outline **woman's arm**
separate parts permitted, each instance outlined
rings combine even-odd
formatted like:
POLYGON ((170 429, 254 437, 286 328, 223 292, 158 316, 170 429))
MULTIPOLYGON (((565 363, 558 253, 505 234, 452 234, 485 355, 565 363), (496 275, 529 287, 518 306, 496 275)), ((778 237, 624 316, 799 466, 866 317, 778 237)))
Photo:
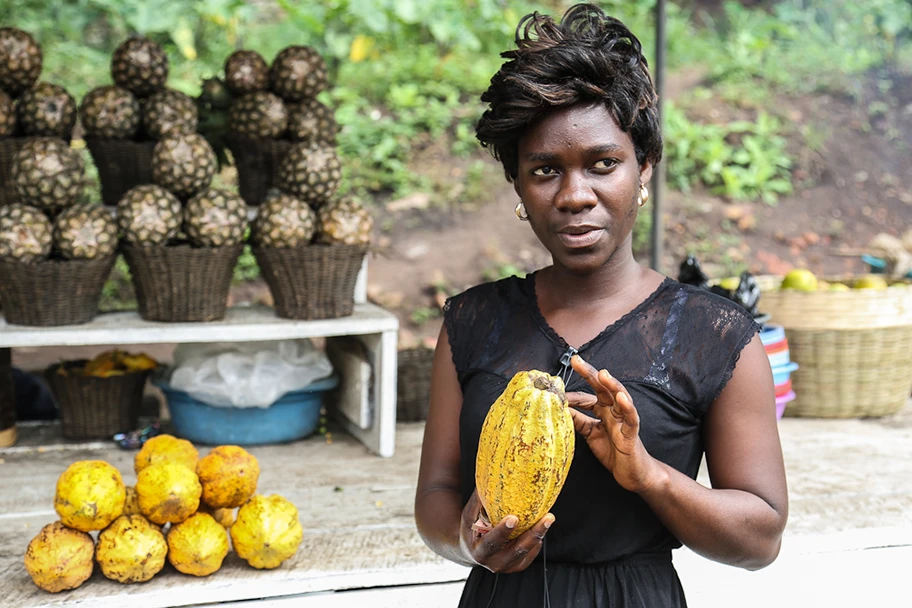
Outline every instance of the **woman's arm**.
POLYGON ((610 469, 623 487, 640 495, 675 536, 693 550, 713 560, 750 569, 758 569, 769 565, 778 555, 788 509, 786 481, 775 413, 773 384, 768 359, 759 337, 755 337, 743 350, 730 381, 709 409, 704 420, 704 439, 707 463, 713 488, 709 489, 649 455, 638 436, 639 419, 630 396, 619 382, 603 371, 599 372, 581 360, 575 366, 595 387, 599 403, 582 404, 584 409, 592 409, 601 419, 595 421, 577 412, 574 417, 577 427, 601 461, 610 469))
POLYGON ((480 535, 473 526, 484 510, 475 492, 463 508, 460 487, 460 464, 459 421, 462 404, 462 391, 459 385, 445 326, 439 336, 432 369, 430 404, 425 430, 415 503, 415 514, 418 531, 427 545, 436 553, 449 560, 468 566, 482 566, 494 572, 518 572, 528 567, 539 553, 547 530, 555 520, 552 514, 547 514, 529 530, 512 540, 508 538, 519 519, 514 515, 508 515, 488 532, 480 535))
POLYGON ((430 402, 424 434, 415 504, 415 514, 418 531, 428 546, 436 553, 449 560, 469 566, 473 565, 463 551, 460 544, 460 524, 463 508, 461 503, 459 462, 460 458, 459 433, 459 423, 462 401, 462 395, 452 357, 445 325, 441 330, 437 343, 432 370, 430 402))

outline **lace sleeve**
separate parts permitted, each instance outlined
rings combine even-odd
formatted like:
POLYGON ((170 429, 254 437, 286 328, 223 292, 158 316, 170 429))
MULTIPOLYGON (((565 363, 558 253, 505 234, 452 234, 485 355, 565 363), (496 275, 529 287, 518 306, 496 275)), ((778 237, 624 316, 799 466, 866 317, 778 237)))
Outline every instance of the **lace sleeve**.
POLYGON ((498 312, 502 307, 502 299, 496 285, 488 283, 474 287, 447 300, 444 307, 444 324, 446 328, 454 364, 460 382, 464 380, 465 375, 470 369, 481 366, 489 343, 498 340, 502 331, 502 323, 498 312))

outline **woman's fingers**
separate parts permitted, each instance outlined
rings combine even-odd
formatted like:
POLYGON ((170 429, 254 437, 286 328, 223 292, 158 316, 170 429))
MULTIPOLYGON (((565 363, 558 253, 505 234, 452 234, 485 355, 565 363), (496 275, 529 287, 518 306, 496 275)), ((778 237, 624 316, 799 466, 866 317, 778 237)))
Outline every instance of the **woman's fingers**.
POLYGON ((539 553, 548 530, 555 520, 553 514, 548 513, 529 530, 518 537, 513 543, 510 548, 512 563, 502 571, 506 572, 518 572, 526 569, 539 553))
POLYGON ((474 557, 478 562, 486 565, 487 560, 496 555, 505 548, 510 541, 509 537, 518 521, 517 517, 513 515, 508 515, 501 520, 493 529, 482 536, 478 541, 475 547, 474 557))
POLYGON ((592 410, 598 401, 597 397, 593 394, 582 392, 572 391, 565 394, 568 401, 568 405, 572 408, 577 408, 585 410, 592 410))

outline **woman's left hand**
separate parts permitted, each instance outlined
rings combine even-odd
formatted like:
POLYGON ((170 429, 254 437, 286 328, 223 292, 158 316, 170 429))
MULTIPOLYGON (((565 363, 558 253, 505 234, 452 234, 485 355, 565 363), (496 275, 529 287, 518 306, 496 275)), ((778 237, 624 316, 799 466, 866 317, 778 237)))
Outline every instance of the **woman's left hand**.
POLYGON ((613 473, 618 484, 629 491, 640 493, 653 487, 660 479, 661 471, 657 461, 649 455, 639 437, 639 417, 630 395, 621 383, 604 370, 599 371, 576 354, 571 360, 572 368, 583 377, 595 391, 595 395, 581 392, 566 392, 575 429, 586 441, 591 451, 602 464, 613 473), (593 412, 598 418, 593 418, 573 408, 593 412))

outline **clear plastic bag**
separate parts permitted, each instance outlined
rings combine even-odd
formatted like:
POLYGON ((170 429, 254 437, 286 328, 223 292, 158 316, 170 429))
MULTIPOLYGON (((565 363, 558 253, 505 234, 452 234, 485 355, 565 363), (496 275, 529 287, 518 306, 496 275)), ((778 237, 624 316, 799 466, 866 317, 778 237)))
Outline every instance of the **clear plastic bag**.
POLYGON ((326 354, 315 348, 310 340, 287 340, 281 341, 234 343, 182 344, 175 349, 174 365, 169 384, 174 388, 185 391, 195 398, 209 405, 221 407, 268 407, 286 393, 304 388, 314 382, 331 375, 333 368, 326 354))

